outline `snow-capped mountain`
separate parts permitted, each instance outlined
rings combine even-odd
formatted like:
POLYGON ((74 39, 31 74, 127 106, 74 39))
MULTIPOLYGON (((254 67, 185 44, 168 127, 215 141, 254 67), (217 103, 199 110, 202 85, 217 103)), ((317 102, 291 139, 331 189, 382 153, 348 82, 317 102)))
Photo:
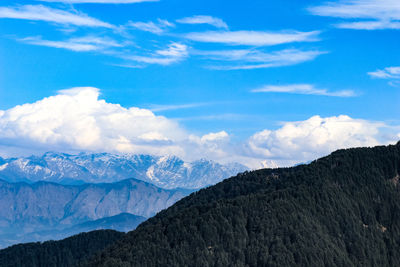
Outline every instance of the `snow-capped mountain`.
POLYGON ((179 158, 174 156, 163 156, 137 155, 128 154, 124 155, 118 155, 106 153, 99 153, 95 154, 83 153, 76 155, 72 155, 61 153, 48 152, 41 156, 35 156, 4 159, 0 158, 0 178, 10 182, 14 182, 23 181, 27 182, 46 181, 68 184, 114 182, 129 178, 133 178, 152 183, 159 187, 170 189, 175 188, 185 188, 196 189, 211 185, 240 172, 247 170, 245 166, 235 163, 224 165, 208 160, 203 159, 192 162, 185 162, 179 158))

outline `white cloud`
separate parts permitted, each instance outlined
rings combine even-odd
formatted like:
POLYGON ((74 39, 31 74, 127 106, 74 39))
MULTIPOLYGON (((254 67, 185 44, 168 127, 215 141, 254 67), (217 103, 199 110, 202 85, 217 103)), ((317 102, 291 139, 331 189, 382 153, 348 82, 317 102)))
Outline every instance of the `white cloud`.
POLYGON ((195 54, 202 55, 211 60, 228 61, 236 61, 239 63, 235 65, 227 65, 209 66, 210 69, 225 70, 254 69, 276 67, 293 65, 313 60, 318 56, 327 53, 327 52, 315 50, 304 51, 296 49, 288 49, 276 51, 269 53, 265 53, 261 51, 253 49, 243 49, 241 50, 232 50, 210 51, 196 51, 195 54))
POLYGON ((179 147, 175 147, 174 142, 182 141, 186 135, 184 130, 174 122, 161 116, 155 116, 151 111, 134 107, 127 109, 117 104, 111 104, 99 99, 99 90, 91 87, 84 87, 61 91, 55 96, 49 97, 31 104, 24 104, 2 112, 0 118, 0 143, 11 144, 25 143, 29 146, 42 148, 43 150, 58 149, 101 151, 130 152, 141 153, 181 154, 179 147), (156 141, 157 145, 151 145, 151 141, 156 141))
POLYGON ((400 67, 396 66, 398 67, 388 67, 381 70, 377 70, 373 72, 368 72, 368 76, 369 74, 372 78, 385 79, 389 80, 388 84, 391 86, 395 87, 399 87, 400 85, 400 67))
POLYGON ((169 44, 167 49, 157 50, 156 49, 155 53, 149 56, 128 56, 124 57, 125 59, 148 64, 169 65, 181 61, 186 58, 189 54, 188 53, 188 47, 184 44, 172 42, 173 43, 169 44))
POLYGON ((203 158, 231 161, 224 147, 228 146, 229 136, 225 131, 198 136, 190 134, 175 121, 161 116, 157 116, 149 110, 135 107, 125 108, 117 104, 111 104, 99 98, 99 90, 91 87, 80 87, 60 91, 55 95, 30 104, 23 104, 7 110, 0 110, 0 145, 2 154, 10 155, 17 151, 24 154, 35 153, 41 153, 49 150, 65 152, 90 151, 95 152, 136 153, 162 155, 176 155, 188 160, 203 158))
POLYGON ((164 111, 171 110, 186 109, 199 107, 208 105, 211 103, 188 103, 190 104, 185 104, 167 105, 152 105, 150 106, 150 110, 154 112, 164 111))
POLYGON ((58 41, 44 40, 40 37, 28 37, 19 39, 19 41, 30 44, 35 45, 59 48, 80 52, 97 51, 112 47, 122 47, 123 45, 107 37, 87 36, 82 37, 72 38, 65 41, 58 41))
POLYGON ((400 29, 400 22, 386 21, 362 21, 358 22, 352 22, 342 23, 336 24, 336 27, 345 29, 364 30, 372 30, 393 29, 400 29))
POLYGON ((389 79, 400 79, 400 67, 388 67, 381 70, 377 70, 373 72, 368 72, 368 76, 369 75, 374 78, 389 79))
POLYGON ((232 45, 239 45, 262 46, 269 46, 288 43, 299 42, 313 42, 318 40, 319 31, 304 32, 294 31, 276 32, 254 31, 207 31, 205 32, 194 32, 186 34, 185 37, 190 40, 201 42, 214 43, 220 43, 232 45))
POLYGON ((197 16, 187 17, 176 20, 176 22, 184 24, 208 24, 218 28, 228 29, 228 26, 222 19, 210 16, 202 15, 195 15, 197 16))
POLYGON ((229 133, 224 130, 199 136, 189 133, 177 122, 162 116, 157 116, 149 110, 135 107, 125 108, 117 104, 111 104, 99 98, 99 90, 90 86, 60 91, 55 95, 30 104, 19 105, 7 110, 0 110, 0 144, 2 156, 9 155, 39 153, 50 150, 64 152, 90 151, 94 152, 139 153, 161 155, 176 155, 187 160, 206 158, 226 163, 236 161, 252 167, 271 166, 277 165, 284 166, 307 161, 329 153, 336 149, 357 146, 369 146, 394 142, 400 135, 400 127, 390 127, 383 123, 357 119, 344 116, 322 118, 318 116, 300 122, 286 122, 277 130, 267 129, 256 133, 247 140, 237 143, 233 142, 229 133))
POLYGON ((328 2, 322 5, 309 8, 310 12, 315 15, 341 18, 346 19, 351 19, 351 21, 337 24, 336 26, 340 28, 367 30, 390 29, 400 29, 400 2, 397 0, 347 0, 349 1, 328 2), (353 20, 357 19, 357 21, 353 20))
POLYGON ((155 23, 151 21, 149 22, 131 22, 127 23, 126 27, 132 27, 142 31, 145 31, 150 32, 156 34, 160 34, 165 32, 168 28, 176 26, 174 24, 166 20, 158 19, 158 23, 155 23))
POLYGON ((250 137, 247 144, 247 153, 253 157, 257 157, 272 160, 280 166, 289 165, 301 162, 305 162, 327 154, 338 149, 362 146, 371 146, 396 142, 396 130, 398 134, 399 128, 393 129, 381 122, 375 122, 358 119, 354 119, 345 115, 323 118, 319 116, 314 116, 304 121, 284 123, 282 127, 276 130, 265 130, 257 133, 250 137), (386 135, 387 130, 391 133, 386 135))
POLYGON ((326 89, 320 89, 313 86, 315 85, 305 84, 291 84, 289 85, 266 85, 260 88, 252 90, 251 92, 255 92, 278 93, 290 93, 294 94, 317 95, 328 96, 341 97, 350 97, 355 96, 354 91, 350 90, 333 91, 333 92, 326 89))
POLYGON ((219 121, 217 120, 225 121, 246 121, 255 119, 259 119, 259 117, 258 116, 242 114, 234 113, 222 113, 224 114, 205 115, 199 116, 195 116, 176 118, 176 119, 180 121, 193 121, 197 120, 210 121, 219 121))
POLYGON ((160 0, 40 0, 38 1, 47 2, 58 2, 74 4, 90 3, 109 4, 128 4, 146 2, 157 2, 160 0))
POLYGON ((221 132, 211 133, 204 135, 200 138, 201 142, 214 141, 224 140, 228 140, 229 138, 229 137, 228 133, 224 131, 219 131, 221 132))
POLYGON ((43 21, 50 22, 62 25, 69 25, 91 27, 98 27, 113 28, 114 26, 110 24, 94 18, 90 17, 84 13, 73 11, 75 12, 69 12, 64 10, 56 9, 48 7, 41 5, 22 5, 24 6, 10 7, 0 7, 0 18, 25 19, 23 20, 43 21))

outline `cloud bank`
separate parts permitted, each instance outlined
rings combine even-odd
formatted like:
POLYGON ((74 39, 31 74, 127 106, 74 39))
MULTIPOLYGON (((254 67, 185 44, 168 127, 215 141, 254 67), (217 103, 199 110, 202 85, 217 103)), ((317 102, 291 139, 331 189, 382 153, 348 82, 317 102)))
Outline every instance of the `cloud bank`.
POLYGON ((236 143, 231 140, 231 135, 224 130, 199 136, 188 132, 184 127, 174 120, 155 115, 152 111, 135 107, 125 108, 117 104, 108 103, 100 98, 100 89, 89 87, 81 87, 60 91, 56 94, 33 103, 20 105, 7 110, 0 110, 0 150, 3 156, 19 154, 41 153, 51 150, 66 152, 88 151, 95 152, 136 153, 161 155, 172 154, 188 160, 207 158, 226 163, 236 161, 255 168, 267 165, 268 166, 286 166, 314 159, 327 154, 337 149, 358 146, 370 146, 395 142, 400 136, 400 127, 389 126, 384 123, 351 118, 345 115, 326 117, 314 116, 304 121, 283 123, 279 129, 265 129, 255 133, 246 140, 236 143))
POLYGON ((176 153, 180 151, 173 144, 183 139, 186 135, 184 130, 174 122, 163 117, 154 115, 151 111, 134 107, 127 109, 117 104, 111 104, 99 99, 99 90, 91 87, 83 87, 60 91, 57 95, 49 97, 31 104, 26 104, 4 111, 0 111, 0 135, 1 143, 17 144, 22 141, 44 150, 67 148, 71 150, 108 151, 123 152, 154 153, 158 150, 162 153, 176 153))
POLYGON ((281 128, 274 130, 263 130, 251 136, 248 142, 249 150, 256 157, 269 159, 279 163, 278 165, 289 165, 301 162, 305 162, 327 154, 339 148, 346 148, 362 146, 372 146, 394 142, 398 139, 399 128, 391 128, 381 122, 374 122, 358 119, 354 119, 345 115, 323 118, 319 116, 314 116, 304 121, 284 123, 281 128))

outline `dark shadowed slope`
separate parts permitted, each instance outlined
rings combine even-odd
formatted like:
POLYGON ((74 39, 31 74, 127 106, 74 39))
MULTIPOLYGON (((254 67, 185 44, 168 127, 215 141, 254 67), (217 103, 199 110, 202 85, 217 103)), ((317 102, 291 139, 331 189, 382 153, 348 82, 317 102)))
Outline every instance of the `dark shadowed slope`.
POLYGON ((88 233, 84 233, 59 241, 49 241, 42 243, 28 243, 19 245, 15 245, 1 251, 0 260, 0 266, 15 267, 30 267, 47 266, 52 267, 75 266, 77 265, 79 261, 90 256, 98 251, 103 249, 122 237, 125 234, 111 230, 100 230, 88 233))
POLYGON ((400 266, 400 194, 398 186, 400 163, 400 142, 395 146, 341 150, 309 164, 285 169, 266 169, 243 174, 193 194, 140 225, 135 231, 131 232, 120 241, 90 261, 89 266, 295 266, 400 266))

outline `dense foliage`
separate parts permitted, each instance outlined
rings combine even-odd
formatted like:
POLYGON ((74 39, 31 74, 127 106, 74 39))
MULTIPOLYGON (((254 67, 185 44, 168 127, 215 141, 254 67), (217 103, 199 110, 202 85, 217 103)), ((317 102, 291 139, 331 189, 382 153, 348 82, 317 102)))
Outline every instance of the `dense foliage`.
POLYGON ((50 267, 75 266, 84 259, 105 248, 118 239, 122 238, 124 234, 116 231, 108 230, 101 230, 99 231, 93 231, 89 233, 84 233, 59 241, 53 241, 30 243, 15 245, 0 251, 0 266, 25 267, 49 266, 50 267))
POLYGON ((89 266, 297 266, 400 266, 400 193, 397 187, 400 167, 400 143, 395 146, 341 150, 309 164, 285 169, 268 169, 245 173, 193 194, 144 223, 113 246, 91 260, 89 266))
MULTIPOLYGON (((291 168, 267 169, 244 173, 211 187, 192 194, 143 223, 137 228, 100 253, 88 257, 79 264, 89 266, 400 266, 400 188, 399 184, 400 162, 400 143, 394 146, 340 150, 327 157, 315 161, 310 164, 291 168)), ((59 250, 58 243, 53 243, 53 247, 46 247, 47 253, 55 254, 59 250)), ((25 251, 14 251, 14 256, 19 255, 27 255, 25 251)), ((4 251, 0 251, 0 258, 4 260, 4 251)), ((47 263, 42 266, 53 266, 47 263)))

